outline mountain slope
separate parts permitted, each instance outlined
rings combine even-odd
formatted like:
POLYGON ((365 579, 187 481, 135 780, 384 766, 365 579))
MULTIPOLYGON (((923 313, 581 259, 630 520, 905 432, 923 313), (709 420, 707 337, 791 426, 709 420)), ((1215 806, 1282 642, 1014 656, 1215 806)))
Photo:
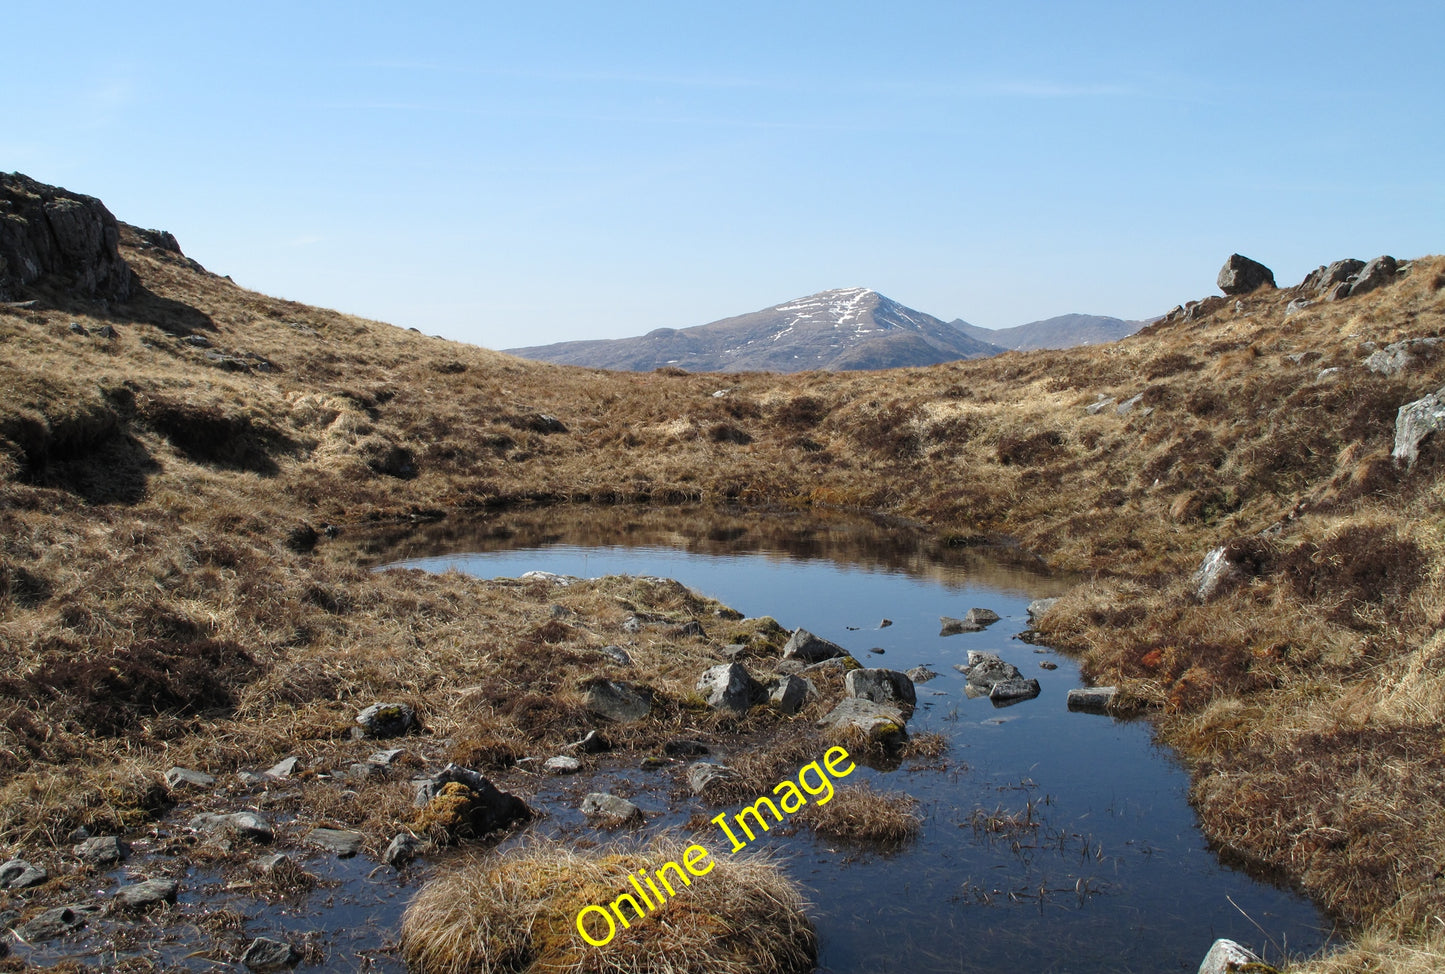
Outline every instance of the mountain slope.
POLYGON ((1090 345, 1116 341, 1133 333, 1148 324, 1147 320, 1126 321, 1118 318, 1074 313, 1049 318, 1003 329, 987 329, 956 319, 949 324, 974 339, 998 345, 1013 350, 1062 349, 1083 345, 1090 345))
POLYGON ((644 371, 670 366, 695 371, 761 371, 854 370, 926 365, 997 354, 1005 349, 962 333, 940 320, 867 289, 855 288, 821 292, 748 314, 683 329, 660 328, 640 337, 570 342, 506 350, 512 354, 541 361, 629 371, 644 371))

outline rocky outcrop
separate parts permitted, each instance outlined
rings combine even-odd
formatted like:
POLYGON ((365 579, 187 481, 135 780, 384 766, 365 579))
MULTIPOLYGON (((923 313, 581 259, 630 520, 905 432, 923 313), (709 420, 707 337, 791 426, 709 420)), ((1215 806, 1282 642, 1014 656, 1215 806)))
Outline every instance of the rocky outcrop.
POLYGON ((1354 258, 1339 260, 1312 271, 1294 290, 1301 295, 1312 295, 1324 301, 1336 301, 1347 297, 1366 293, 1393 282, 1403 267, 1391 256, 1383 255, 1366 263, 1354 258))
POLYGON ((1222 267, 1217 278, 1217 286, 1226 295, 1232 296, 1250 293, 1263 286, 1276 287, 1274 276, 1269 268, 1258 262, 1238 254, 1232 254, 1222 267))
POLYGON ((73 296, 120 302, 128 301, 137 288, 135 276, 118 251, 120 228, 115 218, 100 200, 37 182, 19 173, 0 174, 0 300, 19 300, 41 285, 73 296))
POLYGON ((1397 463, 1413 466, 1418 457, 1420 447, 1427 437, 1445 428, 1445 387, 1433 393, 1400 407, 1397 414, 1395 444, 1392 456, 1397 463))
POLYGON ((1423 337, 1396 342, 1374 351, 1364 361, 1365 367, 1375 373, 1387 376, 1393 376, 1430 362, 1440 355, 1445 341, 1435 337, 1423 337))

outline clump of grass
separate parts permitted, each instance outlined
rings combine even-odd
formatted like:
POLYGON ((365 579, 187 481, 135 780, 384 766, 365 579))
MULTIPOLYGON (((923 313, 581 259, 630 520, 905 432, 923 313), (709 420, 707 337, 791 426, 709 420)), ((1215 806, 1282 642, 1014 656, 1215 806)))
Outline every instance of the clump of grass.
POLYGON ((647 972, 651 974, 802 974, 813 969, 818 942, 798 891, 773 862, 760 855, 713 860, 714 866, 653 913, 625 928, 618 924, 615 938, 601 947, 591 946, 579 936, 575 917, 587 905, 605 905, 629 890, 628 875, 638 869, 682 860, 686 843, 664 835, 638 848, 603 847, 579 853, 554 842, 540 842, 491 859, 474 861, 425 885, 409 903, 402 922, 402 956, 415 974, 559 974, 647 972))
POLYGON ((827 804, 809 803, 796 816, 820 836, 853 842, 898 845, 916 838, 921 831, 922 821, 917 811, 918 801, 905 793, 875 791, 867 782, 839 788, 827 804))

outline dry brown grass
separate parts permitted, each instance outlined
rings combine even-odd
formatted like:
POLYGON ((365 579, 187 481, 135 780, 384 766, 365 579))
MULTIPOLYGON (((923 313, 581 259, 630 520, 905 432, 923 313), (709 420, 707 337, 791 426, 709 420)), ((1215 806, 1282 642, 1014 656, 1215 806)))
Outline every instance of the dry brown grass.
MULTIPOLYGON (((1443 908, 1433 876, 1445 784, 1438 729, 1445 710, 1437 631, 1445 614, 1442 445, 1430 442, 1408 474, 1388 461, 1397 407, 1445 384, 1445 356, 1390 377, 1364 369, 1365 346, 1445 332, 1445 258, 1423 258, 1395 285, 1286 316, 1291 290, 1261 290, 1192 321, 1164 321, 1121 343, 874 374, 733 375, 717 400, 718 377, 683 373, 613 374, 533 363, 246 291, 127 238, 124 252, 149 291, 132 306, 109 309, 54 298, 34 309, 0 308, 0 725, 0 831, 7 839, 57 839, 78 824, 114 827, 157 814, 156 775, 172 762, 223 771, 296 751, 340 750, 356 707, 387 697, 417 704, 432 736, 459 739, 484 721, 505 741, 542 750, 580 737, 577 682, 603 669, 592 650, 621 639, 622 601, 674 618, 697 615, 715 642, 735 635, 678 592, 525 586, 356 569, 356 548, 315 536, 320 530, 550 504, 734 502, 817 509, 835 505, 921 520, 960 544, 1002 536, 1089 580, 1049 614, 1050 639, 1081 652, 1088 674, 1159 710, 1161 731, 1192 765, 1204 826, 1220 847, 1284 870, 1338 915, 1409 934, 1443 908), (1228 544, 1242 568, 1240 585, 1206 606, 1191 597, 1186 578, 1211 547, 1228 544), (1085 412, 1095 398, 1139 395, 1133 412, 1085 412), (71 335, 68 322, 116 327, 116 339, 71 335), (554 621, 554 602, 577 614, 554 621)), ((628 647, 661 703, 652 719, 619 735, 630 747, 659 732, 769 730, 696 713, 687 702, 710 642, 652 631, 628 647)))
POLYGON ((899 792, 878 792, 865 782, 856 785, 840 786, 828 804, 811 803, 800 811, 798 818, 823 837, 851 842, 884 845, 899 845, 916 838, 921 831, 922 821, 917 811, 918 802, 910 796, 899 792))
POLYGON ((798 892, 771 861, 760 855, 714 859, 715 865, 655 912, 625 928, 619 923, 615 939, 598 948, 583 941, 575 925, 578 912, 630 892, 628 872, 682 860, 687 843, 661 836, 639 848, 605 847, 582 853, 551 842, 538 842, 500 856, 472 861, 429 882, 411 901, 402 920, 402 952, 411 970, 424 974, 523 974, 527 972, 644 972, 648 974, 801 974, 812 969, 816 958, 817 940, 798 892))

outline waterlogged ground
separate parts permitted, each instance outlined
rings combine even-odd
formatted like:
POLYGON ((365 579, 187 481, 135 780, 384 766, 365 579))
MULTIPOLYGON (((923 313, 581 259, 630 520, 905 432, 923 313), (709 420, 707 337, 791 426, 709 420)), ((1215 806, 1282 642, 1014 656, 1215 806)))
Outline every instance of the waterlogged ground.
MULTIPOLYGON (((1149 724, 1067 711, 1064 695, 1081 681, 1070 658, 1011 638, 1026 627, 1024 607, 1033 598, 1060 594, 1071 582, 1040 575, 1022 556, 990 556, 866 521, 604 508, 570 519, 556 510, 468 525, 446 523, 395 536, 342 537, 359 561, 508 578, 533 569, 580 576, 626 573, 674 577, 748 615, 769 615, 839 642, 866 664, 904 670, 926 664, 941 675, 919 687, 919 706, 909 729, 937 731, 951 743, 946 755, 885 771, 861 767, 843 781, 912 794, 926 818, 920 839, 894 852, 818 840, 807 828, 776 828, 743 851, 777 855, 806 892, 821 940, 821 969, 836 973, 1193 971, 1216 936, 1236 938, 1272 958, 1314 950, 1326 937, 1325 922, 1307 900, 1221 864, 1196 830, 1183 770, 1151 741, 1149 724), (963 693, 964 679, 953 668, 971 648, 997 652, 1043 685, 1040 697, 1003 708, 963 693), (1004 618, 984 632, 940 637, 939 615, 961 616, 972 606, 991 608, 1004 618)), ((581 844, 618 838, 600 833, 576 811, 585 793, 604 790, 629 797, 648 813, 646 832, 681 827, 696 813, 718 814, 679 787, 679 767, 643 771, 634 757, 598 755, 574 778, 531 777, 526 797, 540 817, 497 847, 476 845, 425 858, 399 873, 366 854, 346 860, 291 844, 286 848, 316 883, 284 899, 254 886, 264 880, 177 851, 194 808, 184 804, 146 836, 134 836, 131 860, 109 874, 91 877, 95 895, 164 864, 182 883, 178 908, 134 919, 94 916, 82 935, 14 950, 38 964, 73 959, 115 970, 135 956, 189 971, 238 970, 234 959, 253 936, 287 939, 302 951, 300 970, 405 972, 396 950, 402 910, 425 880, 469 856, 491 856, 541 833, 581 844)), ((286 833, 295 784, 267 784, 251 798, 286 833)), ((724 855, 728 842, 710 826, 695 838, 724 855)))
MULTIPOLYGON (((407 560, 408 566, 496 577, 537 570, 587 577, 615 573, 670 576, 749 615, 772 615, 789 627, 801 626, 844 645, 866 664, 900 669, 926 664, 941 676, 919 687, 919 706, 909 729, 941 732, 952 745, 944 758, 887 771, 862 768, 849 777, 919 798, 927 818, 920 840, 892 854, 817 840, 806 829, 753 843, 785 857, 787 871, 807 889, 822 944, 821 967, 832 972, 1098 971, 1193 971, 1216 937, 1232 937, 1271 957, 1312 950, 1324 941, 1326 923, 1306 899, 1221 864, 1198 832, 1187 798, 1187 776, 1168 752, 1153 745, 1148 723, 1067 711, 1064 696, 1081 681, 1070 658, 1011 638, 1026 628, 1025 605, 1034 598, 1059 594, 1070 584, 972 551, 935 547, 901 530, 860 523, 760 519, 756 531, 732 522, 720 530, 679 517, 674 525, 619 519, 606 539, 591 521, 574 534, 554 515, 543 522, 426 541, 448 552, 407 560), (952 668, 972 649, 995 651, 1043 685, 1040 697, 1003 708, 965 694, 963 677, 952 668), (1004 618, 984 632, 940 637, 939 615, 961 616, 972 606, 991 608, 1004 618)), ((567 781, 552 798, 542 830, 588 836, 589 829, 572 810, 588 790, 630 792, 655 829, 678 825, 702 804, 670 804, 670 793, 642 771, 614 769, 567 781)), ((702 834, 718 852, 727 847, 722 835, 702 834)))

